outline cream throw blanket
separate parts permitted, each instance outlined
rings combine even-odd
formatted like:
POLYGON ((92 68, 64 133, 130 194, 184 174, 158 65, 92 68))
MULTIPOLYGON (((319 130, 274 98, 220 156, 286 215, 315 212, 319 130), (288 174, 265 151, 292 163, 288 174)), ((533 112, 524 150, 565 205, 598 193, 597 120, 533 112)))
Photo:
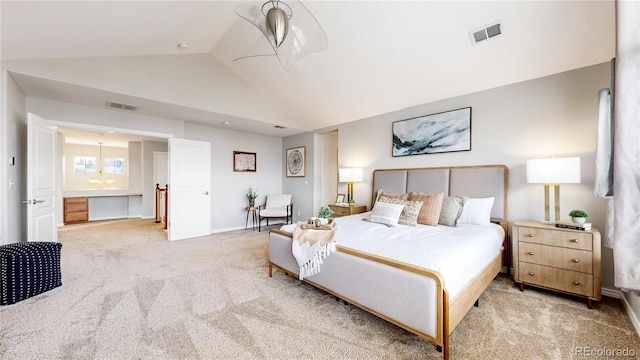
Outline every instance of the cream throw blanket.
POLYGON ((303 280, 304 277, 308 277, 317 274, 320 270, 320 266, 323 262, 323 259, 336 250, 336 239, 337 227, 334 226, 329 230, 303 229, 302 224, 298 224, 293 233, 292 252, 299 266, 299 279, 303 280))

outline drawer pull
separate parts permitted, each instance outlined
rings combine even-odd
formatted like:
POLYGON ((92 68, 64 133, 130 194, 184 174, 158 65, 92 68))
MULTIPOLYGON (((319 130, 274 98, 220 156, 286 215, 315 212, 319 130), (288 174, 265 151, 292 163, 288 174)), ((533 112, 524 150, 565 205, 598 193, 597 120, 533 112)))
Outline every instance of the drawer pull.
POLYGON ((574 281, 573 284, 575 285, 579 285, 581 284, 577 281, 574 281))
POLYGON ((529 274, 530 276, 534 276, 534 273, 533 272, 529 272, 529 274))
POLYGON ((577 263, 579 262, 579 259, 573 259, 572 262, 577 263))
POLYGON ((531 234, 526 234, 527 237, 532 237, 535 235, 531 234))
POLYGON ((570 241, 573 243, 578 243, 578 239, 571 239, 570 241))
POLYGON ((528 255, 534 255, 534 253, 532 252, 528 252, 528 255))

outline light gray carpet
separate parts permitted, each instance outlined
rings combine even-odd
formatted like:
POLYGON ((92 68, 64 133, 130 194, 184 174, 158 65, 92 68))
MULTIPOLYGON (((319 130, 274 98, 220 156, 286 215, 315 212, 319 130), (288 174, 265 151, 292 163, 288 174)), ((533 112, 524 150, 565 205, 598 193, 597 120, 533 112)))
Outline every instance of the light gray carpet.
MULTIPOLYGON (((160 226, 146 220, 122 220, 69 226, 61 230, 63 287, 13 305, 0 307, 0 359, 390 359, 438 359, 442 357, 430 343, 353 306, 337 301, 331 296, 280 272, 268 277, 267 232, 236 231, 169 243, 160 226)), ((638 357, 640 342, 619 300, 606 298, 590 311, 583 300, 531 289, 520 292, 506 276, 496 279, 480 299, 480 307, 472 309, 451 336, 451 359, 561 359, 584 358, 575 353, 579 348, 602 349, 632 349, 638 357)))

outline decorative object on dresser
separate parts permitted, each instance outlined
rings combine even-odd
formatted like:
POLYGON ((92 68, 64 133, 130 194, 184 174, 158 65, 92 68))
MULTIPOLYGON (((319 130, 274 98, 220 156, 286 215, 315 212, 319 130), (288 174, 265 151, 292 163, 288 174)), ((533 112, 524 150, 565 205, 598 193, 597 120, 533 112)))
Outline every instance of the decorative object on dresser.
POLYGON ((306 170, 306 149, 305 145, 300 147, 287 149, 286 152, 286 157, 285 161, 286 165, 286 177, 304 177, 306 170))
POLYGON ((67 197, 63 199, 64 214, 64 218, 63 220, 65 224, 79 223, 88 221, 88 197, 67 197))
POLYGON ((527 160, 526 164, 527 178, 527 183, 540 183, 544 184, 545 210, 545 218, 540 222, 544 224, 552 224, 555 222, 550 220, 549 191, 549 186, 554 186, 554 191, 555 221, 560 221, 560 184, 569 183, 580 183, 580 157, 568 157, 566 158, 556 158, 534 159, 527 160))
POLYGON ((343 168, 339 170, 339 182, 347 182, 347 202, 351 205, 356 203, 353 197, 353 182, 363 182, 363 168, 343 168))
POLYGON ((348 204, 345 201, 345 194, 338 194, 336 198, 335 205, 340 206, 348 204))
POLYGON ((587 298, 587 305, 590 309, 594 306, 592 300, 601 301, 601 236, 599 231, 593 227, 588 230, 579 230, 567 229, 528 220, 515 221, 513 228, 513 280, 520 285, 520 290, 524 290, 525 284, 557 291, 587 298))
POLYGON ((345 216, 363 213, 366 212, 366 205, 328 205, 330 209, 334 211, 333 218, 345 216))
POLYGON ((435 153, 466 151, 471 151, 471 107, 459 109, 393 122, 392 127, 392 157, 435 153))
POLYGON ((586 219, 588 215, 585 211, 579 210, 573 210, 568 214, 571 218, 573 223, 581 224, 585 223, 586 219))

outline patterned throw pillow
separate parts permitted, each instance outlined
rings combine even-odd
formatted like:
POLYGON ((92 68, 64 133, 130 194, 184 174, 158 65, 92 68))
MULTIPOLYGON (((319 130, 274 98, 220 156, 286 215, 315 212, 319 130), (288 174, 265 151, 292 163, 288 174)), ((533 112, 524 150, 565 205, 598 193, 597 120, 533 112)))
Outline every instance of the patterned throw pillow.
POLYGON ((390 198, 396 200, 408 200, 409 196, 410 195, 405 193, 401 194, 398 194, 390 193, 386 191, 383 190, 380 195, 380 197, 385 196, 383 197, 390 198))
POLYGON ((397 225, 404 205, 400 204, 396 204, 381 202, 379 201, 375 203, 370 216, 369 221, 386 225, 391 227, 397 225))
POLYGON ((382 195, 379 200, 381 202, 396 204, 400 204, 405 205, 399 217, 398 224, 413 226, 417 225, 420 211, 423 205, 423 201, 398 200, 382 195))
POLYGON ((442 207, 438 223, 442 225, 451 226, 456 226, 457 221, 461 214, 467 197, 459 196, 448 196, 443 198, 442 207))
POLYGON ((409 201, 420 201, 423 203, 416 223, 433 226, 437 226, 440 216, 444 197, 444 193, 431 193, 411 192, 409 195, 409 201))

